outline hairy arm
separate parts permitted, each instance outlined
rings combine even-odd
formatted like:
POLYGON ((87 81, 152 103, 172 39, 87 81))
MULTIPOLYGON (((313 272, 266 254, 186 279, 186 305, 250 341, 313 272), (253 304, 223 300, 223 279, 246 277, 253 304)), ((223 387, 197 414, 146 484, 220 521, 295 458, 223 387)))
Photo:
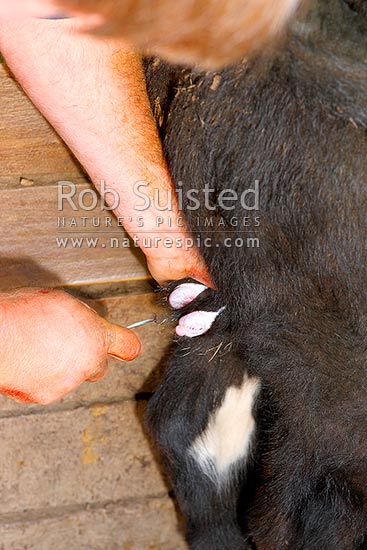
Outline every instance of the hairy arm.
POLYGON ((32 101, 55 128, 74 153, 86 170, 98 189, 103 179, 106 187, 117 190, 120 199, 115 211, 116 215, 124 219, 124 227, 142 247, 152 274, 159 282, 191 276, 210 285, 210 280, 203 262, 196 249, 185 250, 163 244, 165 240, 188 236, 186 228, 180 226, 180 215, 175 204, 172 212, 157 211, 152 201, 149 208, 143 212, 136 211, 136 205, 141 203, 134 190, 136 182, 147 182, 144 193, 152 197, 154 189, 160 190, 162 195, 173 188, 147 97, 140 57, 134 51, 131 45, 121 40, 96 38, 80 32, 78 19, 51 21, 32 19, 14 20, 0 19, 0 49, 8 65, 32 101), (141 237, 148 235, 156 238, 156 246, 144 247, 141 237), (137 217, 143 215, 144 227, 138 228, 137 217), (157 228, 157 216, 166 218, 157 228))

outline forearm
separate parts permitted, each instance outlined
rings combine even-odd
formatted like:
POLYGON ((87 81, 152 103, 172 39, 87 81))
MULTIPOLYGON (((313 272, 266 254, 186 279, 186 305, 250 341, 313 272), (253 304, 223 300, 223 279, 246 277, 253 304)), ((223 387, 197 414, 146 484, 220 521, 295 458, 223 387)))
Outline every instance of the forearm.
MULTIPOLYGON (((98 39, 78 33, 76 20, 59 21, 29 20, 22 21, 0 21, 0 50, 20 83, 35 104, 56 129, 75 154, 98 188, 103 179, 107 188, 115 188, 120 196, 120 203, 114 212, 124 218, 124 226, 131 235, 136 235, 138 231, 136 220, 140 214, 144 217, 144 231, 154 232, 156 228, 156 217, 166 215, 160 211, 156 212, 153 205, 143 213, 135 210, 136 204, 140 202, 134 191, 134 183, 141 181, 148 182, 150 194, 153 188, 164 190, 171 188, 171 183, 147 97, 140 59, 129 45, 120 41, 98 39)), ((169 229, 164 222, 159 229, 171 234, 178 228, 174 226, 169 229)), ((176 222, 177 212, 168 212, 167 217, 176 222)))

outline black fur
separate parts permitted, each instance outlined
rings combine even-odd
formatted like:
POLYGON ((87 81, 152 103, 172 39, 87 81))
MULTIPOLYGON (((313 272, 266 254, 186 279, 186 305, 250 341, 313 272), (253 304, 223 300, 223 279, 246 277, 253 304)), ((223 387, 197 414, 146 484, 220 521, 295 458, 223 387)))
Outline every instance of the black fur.
POLYGON ((215 74, 168 67, 154 59, 147 66, 147 81, 153 109, 159 108, 160 129, 169 165, 175 181, 185 188, 203 189, 209 183, 217 196, 224 187, 241 191, 260 181, 260 211, 245 212, 237 203, 234 211, 214 210, 184 211, 193 234, 212 237, 213 246, 202 250, 218 290, 206 292, 187 310, 227 308, 206 335, 192 339, 179 337, 164 376, 148 407, 148 421, 172 480, 179 505, 186 519, 189 547, 199 550, 232 550, 254 548, 258 550, 362 550, 367 548, 367 232, 367 32, 365 19, 341 0, 321 1, 313 6, 306 22, 295 25, 285 46, 274 58, 244 63, 215 74), (196 437, 204 431, 211 413, 219 406, 229 385, 240 385, 245 373, 260 378, 262 391, 255 405, 256 437, 250 460, 233 468, 231 481, 221 489, 202 473, 187 451, 196 437), (224 239, 257 235, 260 247, 225 248, 224 239), (248 216, 249 227, 231 227, 229 218, 248 216), (228 221, 227 227, 207 228, 204 217, 228 221))

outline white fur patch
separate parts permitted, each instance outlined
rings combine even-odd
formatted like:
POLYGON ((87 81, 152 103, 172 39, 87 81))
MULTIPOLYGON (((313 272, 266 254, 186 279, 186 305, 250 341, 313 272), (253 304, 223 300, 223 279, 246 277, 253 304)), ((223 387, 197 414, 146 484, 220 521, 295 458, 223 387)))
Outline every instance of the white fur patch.
POLYGON ((230 466, 240 460, 246 460, 250 450, 252 438, 255 431, 255 421, 253 415, 253 405, 260 388, 260 382, 258 378, 250 378, 246 375, 240 388, 232 386, 228 388, 221 406, 215 411, 209 420, 206 430, 195 441, 190 450, 190 454, 199 464, 205 474, 217 483, 225 479, 230 466))

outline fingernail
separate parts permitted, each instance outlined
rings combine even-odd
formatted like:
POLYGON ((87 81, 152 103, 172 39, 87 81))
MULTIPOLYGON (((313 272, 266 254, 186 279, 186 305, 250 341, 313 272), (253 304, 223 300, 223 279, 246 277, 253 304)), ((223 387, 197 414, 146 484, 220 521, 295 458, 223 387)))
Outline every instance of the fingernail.
POLYGON ((69 19, 73 17, 65 14, 55 14, 55 15, 44 17, 38 17, 38 19, 52 20, 56 20, 69 19))
POLYGON ((125 362, 125 360, 118 356, 110 353, 108 354, 109 356, 110 357, 121 362, 125 362))

